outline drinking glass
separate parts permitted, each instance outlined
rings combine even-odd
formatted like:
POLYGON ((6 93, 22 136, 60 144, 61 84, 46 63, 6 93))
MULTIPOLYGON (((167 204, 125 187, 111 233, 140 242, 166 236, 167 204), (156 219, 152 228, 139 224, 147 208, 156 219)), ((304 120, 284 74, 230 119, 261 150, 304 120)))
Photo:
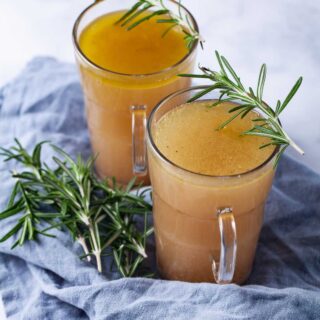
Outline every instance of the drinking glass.
MULTIPOLYGON (((168 68, 151 74, 127 74, 121 73, 116 70, 107 70, 98 65, 84 54, 79 44, 79 38, 82 32, 88 25, 101 16, 114 11, 125 10, 131 7, 134 1, 116 0, 96 2, 84 10, 75 22, 73 33, 76 61, 80 71, 85 100, 87 120, 93 152, 98 155, 96 162, 96 170, 101 177, 114 176, 120 184, 127 184, 134 175, 147 184, 148 180, 145 137, 146 139, 146 120, 150 112, 158 101, 169 94, 183 88, 190 87, 190 79, 178 77, 178 73, 189 73, 193 70, 196 56, 197 42, 182 60, 168 68)), ((197 23, 189 11, 181 5, 181 13, 187 16, 194 29, 198 31, 197 23)), ((178 9, 178 2, 170 0, 165 0, 166 5, 176 13, 178 9)))
MULTIPOLYGON (((147 142, 149 170, 153 192, 153 209, 158 269, 164 278, 191 282, 242 283, 247 279, 251 271, 260 231, 263 221, 265 203, 272 184, 274 173, 274 162, 278 149, 276 149, 265 162, 247 172, 241 174, 226 176, 213 176, 195 173, 187 170, 173 163, 160 152, 154 141, 154 134, 158 121, 168 112, 182 104, 186 103, 190 97, 208 87, 200 86, 179 91, 167 97, 156 106, 149 117, 147 128, 147 142)), ((208 94, 201 99, 207 100, 212 99, 212 95, 208 94)))

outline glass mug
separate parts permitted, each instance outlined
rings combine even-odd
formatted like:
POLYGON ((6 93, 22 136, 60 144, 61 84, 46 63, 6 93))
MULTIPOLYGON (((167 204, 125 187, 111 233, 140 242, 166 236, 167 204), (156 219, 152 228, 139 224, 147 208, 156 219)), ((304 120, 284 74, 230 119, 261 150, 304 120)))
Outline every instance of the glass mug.
MULTIPOLYGON (((168 68, 152 74, 126 74, 120 73, 115 70, 108 70, 101 67, 84 55, 79 44, 79 37, 86 26, 102 15, 115 11, 129 9, 134 1, 100 1, 91 5, 81 13, 74 25, 73 36, 77 64, 80 71, 85 100, 87 120, 93 152, 98 155, 96 162, 96 168, 99 176, 114 176, 120 184, 127 184, 134 175, 138 176, 140 181, 149 182, 147 171, 147 166, 145 140, 146 136, 145 127, 147 116, 159 100, 171 93, 183 88, 190 87, 190 79, 178 77, 178 73, 190 73, 194 68, 196 54, 197 42, 184 58, 176 64, 168 68)), ((197 23, 189 11, 182 6, 181 9, 183 14, 187 15, 194 29, 198 31, 197 23)), ((179 4, 175 1, 166 0, 168 7, 177 12, 179 4)))
MULTIPOLYGON (((168 279, 195 282, 214 282, 222 284, 233 282, 240 284, 244 282, 250 274, 261 227, 263 222, 264 208, 265 202, 271 187, 274 174, 274 161, 278 150, 276 149, 264 163, 243 174, 230 176, 212 176, 194 173, 175 165, 160 152, 155 144, 153 137, 154 128, 163 115, 180 105, 186 103, 189 98, 206 87, 199 86, 177 92, 169 96, 159 103, 152 112, 148 121, 147 140, 149 171, 153 192, 153 210, 158 268, 162 276, 168 279)), ((207 101, 208 95, 203 97, 207 101)))

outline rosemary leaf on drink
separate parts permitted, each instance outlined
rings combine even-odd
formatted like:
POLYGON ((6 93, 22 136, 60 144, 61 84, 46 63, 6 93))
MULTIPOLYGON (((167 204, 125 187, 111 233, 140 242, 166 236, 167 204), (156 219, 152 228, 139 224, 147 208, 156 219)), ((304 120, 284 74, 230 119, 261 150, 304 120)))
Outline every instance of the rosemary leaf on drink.
POLYGON ((178 15, 173 12, 165 5, 163 0, 138 0, 116 23, 121 25, 122 27, 126 27, 128 31, 138 26, 142 23, 155 17, 157 23, 163 23, 169 25, 163 34, 163 37, 167 35, 172 29, 179 26, 184 34, 184 39, 186 43, 188 50, 191 50, 197 41, 199 41, 202 48, 204 40, 202 39, 200 35, 195 29, 190 21, 188 14, 183 14, 181 8, 182 8, 181 1, 178 2, 178 15))
POLYGON ((243 118, 254 110, 258 110, 261 115, 253 119, 254 125, 250 130, 243 132, 243 135, 259 136, 269 138, 270 142, 259 147, 264 148, 270 146, 276 146, 280 148, 275 161, 275 167, 281 156, 288 146, 292 146, 297 152, 303 155, 304 151, 292 140, 282 127, 279 117, 292 99, 300 87, 303 80, 301 76, 296 82, 283 102, 278 100, 275 108, 270 107, 263 99, 263 94, 267 71, 267 67, 264 63, 260 70, 257 86, 255 90, 250 86, 247 90, 241 81, 239 76, 225 57, 220 55, 216 50, 216 57, 221 71, 215 71, 205 67, 199 67, 201 74, 181 74, 178 76, 186 77, 207 79, 213 83, 209 87, 201 91, 191 98, 189 102, 194 101, 215 90, 220 91, 220 98, 210 107, 215 107, 224 102, 234 102, 241 103, 228 111, 232 114, 228 120, 220 125, 217 129, 222 129, 234 120, 239 117, 243 118))
POLYGON ((52 159, 55 164, 55 168, 51 168, 41 161, 41 153, 44 142, 37 144, 30 155, 16 139, 16 145, 8 149, 0 148, 0 155, 4 156, 6 161, 17 161, 22 168, 20 172, 13 172, 12 176, 16 181, 9 200, 7 208, 0 215, 0 219, 16 217, 16 222, 13 228, 1 238, 0 242, 5 241, 15 235, 17 240, 13 243, 12 247, 21 246, 28 240, 36 240, 39 235, 53 237, 52 229, 68 230, 74 239, 82 246, 84 253, 82 257, 90 261, 91 257, 95 257, 98 271, 102 273, 102 266, 101 257, 105 254, 113 255, 118 270, 123 276, 128 277, 134 276, 146 256, 146 240, 153 231, 147 224, 148 216, 152 208, 144 199, 145 191, 133 191, 135 180, 131 181, 126 188, 118 186, 114 179, 99 180, 93 171, 94 157, 85 162, 80 156, 75 161, 64 151, 56 146, 51 145, 56 154, 52 159), (144 226, 141 232, 137 227, 137 216, 141 216, 144 226))

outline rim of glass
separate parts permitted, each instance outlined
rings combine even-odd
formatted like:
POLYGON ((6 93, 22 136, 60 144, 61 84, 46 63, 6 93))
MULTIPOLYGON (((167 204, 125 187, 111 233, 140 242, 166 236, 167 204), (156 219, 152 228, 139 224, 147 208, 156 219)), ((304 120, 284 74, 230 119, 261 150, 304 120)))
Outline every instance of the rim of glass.
MULTIPOLYGON (((277 146, 269 157, 262 163, 257 166, 249 170, 242 173, 230 175, 223 175, 221 176, 217 175, 213 175, 198 173, 184 168, 176 164, 169 159, 159 150, 154 141, 152 136, 151 129, 151 125, 156 112, 162 107, 162 105, 173 98, 189 91, 205 89, 210 86, 204 85, 199 86, 195 86, 177 91, 169 95, 160 101, 151 112, 147 124, 147 135, 151 145, 153 149, 160 157, 163 160, 167 163, 185 172, 202 177, 213 178, 236 178, 242 176, 248 175, 259 170, 269 163, 277 154, 280 148, 281 147, 277 146)), ((173 107, 175 108, 179 106, 173 107)))
MULTIPOLYGON (((72 33, 73 43, 77 53, 92 67, 101 71, 110 73, 114 75, 130 77, 143 77, 154 76, 164 74, 173 69, 177 67, 187 60, 194 52, 198 46, 199 40, 196 41, 192 47, 188 52, 183 58, 173 65, 159 71, 151 73, 141 74, 131 74, 123 73, 107 69, 102 67, 95 63, 86 56, 81 49, 77 38, 77 34, 79 25, 82 19, 86 14, 88 12, 94 7, 98 5, 104 1, 96 1, 84 9, 80 14, 76 20, 74 24, 72 33)), ((199 28, 196 20, 188 9, 180 3, 182 9, 188 14, 195 29, 198 34, 199 32, 199 28)), ((167 0, 177 5, 179 5, 179 2, 175 0, 167 0)))

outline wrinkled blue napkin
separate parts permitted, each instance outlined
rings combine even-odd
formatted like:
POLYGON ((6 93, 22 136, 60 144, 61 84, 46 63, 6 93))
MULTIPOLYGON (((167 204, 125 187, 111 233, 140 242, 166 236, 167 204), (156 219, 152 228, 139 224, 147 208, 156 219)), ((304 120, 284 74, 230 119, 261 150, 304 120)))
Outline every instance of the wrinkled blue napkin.
MULTIPOLYGON (((320 176, 288 157, 284 157, 279 166, 273 188, 267 204, 264 225, 262 230, 252 274, 244 286, 233 285, 197 284, 140 278, 112 280, 113 274, 99 275, 94 266, 77 258, 82 249, 71 240, 68 234, 56 230, 56 239, 40 238, 39 243, 31 242, 22 247, 10 251, 11 241, 0 244, 0 293, 8 319, 69 319, 198 319, 320 319, 320 176)), ((40 140, 50 140, 75 155, 79 152, 84 156, 89 156, 90 148, 85 120, 82 94, 77 73, 73 65, 60 63, 50 58, 37 58, 31 62, 17 79, 0 90, 0 145, 4 147, 12 146, 14 136, 30 149, 40 140)), ((13 183, 7 170, 15 168, 0 161, 0 212, 4 209, 13 183)), ((12 221, 0 221, 0 237, 12 226, 12 221)), ((45 159, 50 157, 50 149, 45 149, 45 159)))

